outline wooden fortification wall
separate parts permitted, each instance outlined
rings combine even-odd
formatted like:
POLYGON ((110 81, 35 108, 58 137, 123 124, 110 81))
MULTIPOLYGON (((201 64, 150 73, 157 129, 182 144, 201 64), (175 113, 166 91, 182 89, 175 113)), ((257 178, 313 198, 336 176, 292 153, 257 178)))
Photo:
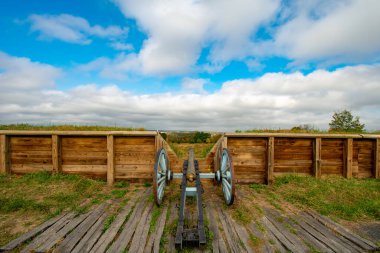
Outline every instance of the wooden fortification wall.
POLYGON ((107 178, 108 183, 112 184, 115 179, 144 180, 151 180, 156 151, 158 150, 158 134, 154 132, 143 131, 139 132, 86 132, 30 131, 0 131, 0 172, 6 173, 21 174, 30 173, 44 170, 59 173, 80 174, 95 177, 107 178))
MULTIPOLYGON (((129 132, 109 131, 105 132, 33 131, 0 131, 0 173, 24 174, 44 170, 59 173, 79 174, 106 178, 109 184, 121 179, 151 181, 152 177, 156 153, 161 147, 165 148, 168 154, 171 168, 174 172, 182 172, 183 160, 178 158, 169 146, 157 132, 146 131, 136 132, 129 132)), ((276 176, 292 173, 320 177, 331 175, 338 175, 350 178, 379 178, 380 156, 380 135, 282 134, 248 134, 226 133, 217 143, 205 159, 199 159, 200 172, 214 172, 219 166, 219 160, 223 148, 228 148, 232 156, 237 183, 271 183, 276 176)))
POLYGON ((223 142, 225 147, 230 150, 233 160, 236 181, 239 183, 249 183, 253 182, 262 183, 271 183, 277 175, 292 174, 311 175, 318 178, 329 175, 337 175, 349 178, 379 178, 380 156, 380 135, 364 135, 318 134, 271 134, 251 133, 243 134, 235 133, 225 134, 223 142))

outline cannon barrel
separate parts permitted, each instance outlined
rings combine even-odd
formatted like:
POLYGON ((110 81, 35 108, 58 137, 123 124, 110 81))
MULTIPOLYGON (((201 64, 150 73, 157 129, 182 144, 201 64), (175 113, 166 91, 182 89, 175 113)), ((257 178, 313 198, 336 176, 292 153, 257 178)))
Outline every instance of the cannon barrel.
POLYGON ((187 179, 189 182, 193 182, 196 178, 196 176, 194 162, 195 155, 194 154, 194 149, 192 148, 189 149, 188 164, 188 168, 187 179))

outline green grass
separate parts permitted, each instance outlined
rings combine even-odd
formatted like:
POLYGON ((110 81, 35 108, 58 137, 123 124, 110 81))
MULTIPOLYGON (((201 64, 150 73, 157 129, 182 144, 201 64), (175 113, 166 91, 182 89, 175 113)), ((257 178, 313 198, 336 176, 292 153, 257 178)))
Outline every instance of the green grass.
POLYGON ((155 228, 156 228, 159 217, 162 211, 162 208, 161 208, 156 205, 154 205, 152 213, 152 219, 151 219, 149 232, 151 233, 154 232, 155 228))
POLYGON ((26 227, 39 224, 46 220, 58 215, 63 211, 74 211, 78 213, 82 213, 87 212, 92 205, 100 203, 110 196, 102 191, 109 191, 105 182, 100 180, 95 180, 86 178, 76 175, 50 174, 49 172, 39 172, 21 176, 13 175, 0 175, 0 218, 0 228, 0 246, 19 235, 18 232, 12 232, 15 226, 21 227, 26 227))
POLYGON ((124 197, 127 192, 127 190, 113 190, 111 193, 114 197, 119 198, 120 198, 124 197))
POLYGON ((194 152, 195 158, 199 159, 203 159, 207 157, 208 154, 211 150, 215 144, 216 143, 196 143, 192 144, 188 143, 169 143, 172 149, 180 159, 187 159, 188 157, 188 152, 190 148, 194 148, 194 152))
POLYGON ((363 219, 380 220, 380 180, 370 179, 346 179, 339 177, 330 177, 322 179, 317 179, 313 177, 288 175, 282 177, 276 178, 274 185, 268 189, 267 193, 270 199, 274 200, 274 196, 277 196, 277 199, 282 199, 294 204, 304 206, 310 207, 325 215, 331 216, 354 221, 363 219))
POLYGON ((48 131, 133 131, 137 130, 139 131, 143 131, 146 129, 142 128, 138 128, 120 127, 105 126, 89 125, 81 125, 83 126, 77 125, 41 125, 21 124, 12 124, 8 125, 0 125, 0 130, 25 130, 48 131))
POLYGON ((234 207, 233 213, 233 217, 239 222, 243 224, 247 224, 252 221, 252 214, 250 210, 245 206, 244 205, 240 205, 235 208, 234 207))
POLYGON ((115 214, 111 214, 113 215, 108 216, 106 220, 104 221, 103 232, 109 229, 111 225, 114 221, 116 217, 115 214))

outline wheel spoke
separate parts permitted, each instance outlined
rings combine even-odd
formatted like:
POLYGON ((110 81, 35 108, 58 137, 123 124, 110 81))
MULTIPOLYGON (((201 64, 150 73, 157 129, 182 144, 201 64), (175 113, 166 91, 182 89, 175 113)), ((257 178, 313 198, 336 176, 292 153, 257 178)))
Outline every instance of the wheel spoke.
POLYGON ((159 159, 159 164, 163 172, 164 171, 165 173, 166 169, 166 164, 165 159, 163 154, 162 154, 159 159))
POLYGON ((230 183, 227 179, 223 178, 223 186, 225 186, 228 190, 230 193, 232 190, 232 188, 230 183))
POLYGON ((164 181, 165 181, 166 177, 164 176, 160 178, 157 182, 158 186, 159 185, 164 181))
POLYGON ((223 154, 221 168, 222 173, 224 173, 225 169, 226 171, 227 157, 224 155, 223 154))
POLYGON ((160 184, 159 183, 158 191, 157 189, 158 199, 161 199, 164 189, 165 185, 165 182, 164 182, 160 184))

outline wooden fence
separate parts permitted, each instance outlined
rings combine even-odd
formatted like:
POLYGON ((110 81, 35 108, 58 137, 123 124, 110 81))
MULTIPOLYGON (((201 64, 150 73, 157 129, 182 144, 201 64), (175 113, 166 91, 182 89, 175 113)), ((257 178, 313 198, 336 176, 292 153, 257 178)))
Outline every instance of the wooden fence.
MULTIPOLYGON (((0 131, 0 173, 24 174, 44 170, 59 173, 81 174, 96 177, 107 178, 107 182, 111 184, 116 180, 122 179, 151 181, 152 177, 156 152, 161 148, 165 148, 168 154, 171 168, 174 172, 182 172, 183 160, 178 158, 168 145, 158 133, 149 131, 131 132, 109 131, 105 132, 61 131, 0 131)), ((227 147, 231 152, 235 170, 235 178, 238 183, 271 183, 276 176, 292 173, 321 177, 328 175, 339 175, 349 178, 379 178, 380 156, 380 135, 280 134, 248 134, 226 133, 217 143, 205 159, 198 159, 201 172, 214 172, 219 166, 219 161, 222 148, 227 147)))
POLYGON ((112 184, 115 179, 144 180, 151 180, 153 168, 155 160, 155 154, 159 147, 159 141, 160 136, 155 132, 144 131, 138 132, 99 132, 93 131, 89 132, 77 131, 73 132, 67 131, 0 131, 0 172, 6 173, 23 174, 44 170, 59 173, 81 174, 90 176, 107 178, 107 183, 112 184))
POLYGON ((349 178, 380 178, 379 170, 380 164, 379 158, 380 154, 380 135, 358 135, 322 134, 273 134, 251 133, 244 134, 236 133, 226 133, 223 143, 231 151, 235 172, 235 178, 238 183, 249 183, 253 182, 262 183, 271 183, 276 176, 292 173, 307 175, 312 175, 318 178, 327 175, 339 175, 349 178))

